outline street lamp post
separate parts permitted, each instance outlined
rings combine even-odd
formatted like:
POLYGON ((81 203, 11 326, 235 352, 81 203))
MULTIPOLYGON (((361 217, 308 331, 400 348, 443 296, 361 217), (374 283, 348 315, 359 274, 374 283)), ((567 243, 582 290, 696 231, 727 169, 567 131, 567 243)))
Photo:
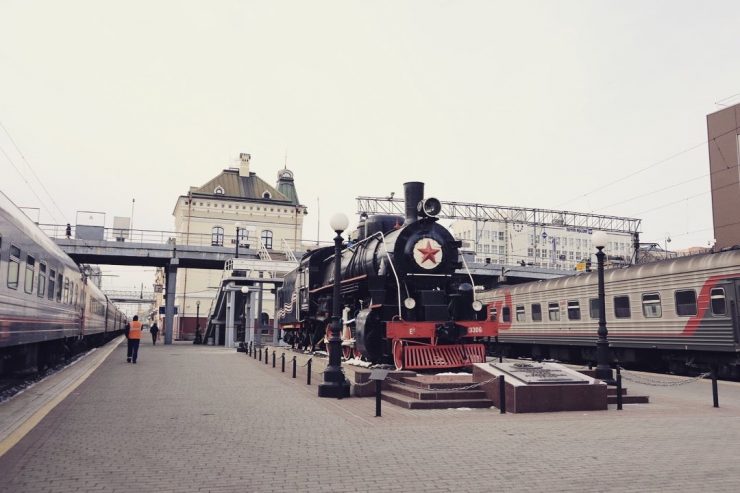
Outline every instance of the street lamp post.
POLYGON ((236 230, 235 251, 235 258, 239 258, 239 250, 240 234, 240 230, 244 230, 245 228, 240 225, 242 224, 238 223, 236 225, 236 230))
POLYGON ((318 386, 318 397, 333 397, 338 398, 349 397, 350 389, 349 383, 346 379, 341 367, 341 298, 340 290, 341 272, 341 248, 343 240, 341 234, 348 226, 348 218, 343 213, 338 213, 331 217, 330 224, 332 229, 336 234, 335 241, 333 300, 330 337, 328 343, 329 363, 323 374, 324 382, 318 386))
POLYGON ((598 290, 599 312, 597 352, 597 357, 596 378, 610 384, 614 383, 612 371, 609 361, 609 344, 607 336, 605 300, 604 265, 605 254, 603 250, 607 242, 607 236, 605 232, 601 231, 595 231, 592 237, 593 245, 597 248, 598 278, 598 290))
POLYGON ((199 326, 199 314, 200 300, 197 300, 196 303, 196 326, 199 326))

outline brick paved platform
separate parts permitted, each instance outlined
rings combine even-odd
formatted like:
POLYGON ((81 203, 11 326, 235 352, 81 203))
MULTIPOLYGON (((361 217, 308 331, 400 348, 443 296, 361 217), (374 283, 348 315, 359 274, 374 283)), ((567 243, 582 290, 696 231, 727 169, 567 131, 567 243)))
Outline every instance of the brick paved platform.
POLYGON ((310 387, 305 384, 305 367, 300 367, 297 380, 269 366, 232 350, 192 345, 153 346, 143 343, 138 365, 125 364, 125 344, 118 347, 94 372, 0 460, 0 492, 121 492, 420 491, 428 492, 497 491, 739 491, 740 482, 740 384, 720 383, 720 409, 712 408, 710 382, 702 381, 679 387, 643 387, 630 383, 630 388, 651 396, 650 405, 626 405, 624 411, 576 412, 516 415, 502 415, 495 409, 445 410, 409 410, 384 404, 382 418, 375 418, 373 398, 319 399, 317 393, 318 375, 310 387))

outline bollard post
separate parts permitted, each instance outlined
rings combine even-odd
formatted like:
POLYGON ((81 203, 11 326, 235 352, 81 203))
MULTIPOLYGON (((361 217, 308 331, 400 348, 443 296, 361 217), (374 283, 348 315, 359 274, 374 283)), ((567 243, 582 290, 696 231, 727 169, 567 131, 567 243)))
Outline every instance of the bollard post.
POLYGON ((616 379, 617 401, 617 410, 622 410, 623 408, 622 385, 622 381, 620 367, 618 364, 616 367, 616 379))
POLYGON ((282 353, 281 358, 281 372, 285 373, 285 353, 282 353))
POLYGON ((375 380, 376 394, 376 412, 375 416, 377 417, 381 417, 381 399, 382 381, 380 380, 375 380))
POLYGON ((265 353, 264 351, 265 358, 264 362, 266 366, 269 362, 269 352, 267 348, 265 348, 265 353))
POLYGON ((260 346, 259 350, 259 354, 258 361, 261 361, 262 359, 262 349, 260 346))
POLYGON ((311 385, 311 373, 312 359, 309 359, 307 363, 307 385, 311 385))
POLYGON ((293 363, 292 370, 292 378, 296 378, 296 374, 297 366, 296 356, 294 356, 292 362, 293 363))
POLYGON ((276 354, 275 350, 273 350, 272 357, 272 367, 275 368, 276 366, 276 354))
POLYGON ((499 394, 500 414, 506 414, 506 406, 505 383, 505 378, 503 374, 499 378, 499 394))
POLYGON ((251 340, 248 344, 248 356, 251 357, 252 355, 252 344, 251 340))
POLYGON ((713 407, 719 408, 718 394, 717 377, 717 365, 713 364, 711 367, 712 390, 713 396, 713 407))

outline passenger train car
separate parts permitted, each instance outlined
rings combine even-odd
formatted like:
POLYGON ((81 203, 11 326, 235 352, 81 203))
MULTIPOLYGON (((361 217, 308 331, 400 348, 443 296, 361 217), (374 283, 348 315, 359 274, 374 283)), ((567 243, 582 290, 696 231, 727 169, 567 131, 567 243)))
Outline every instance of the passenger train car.
MULTIPOLYGON (((608 335, 612 356, 620 362, 683 371, 692 366, 705 367, 715 364, 720 365, 721 374, 735 378, 740 376, 740 249, 721 252, 691 256, 605 271, 606 315, 608 335)), ((594 361, 599 315, 597 272, 592 272, 563 278, 502 287, 482 293, 479 299, 489 304, 489 319, 498 327, 498 340, 507 355, 557 359, 565 361, 594 361)))
POLYGON ((285 276, 284 283, 278 294, 278 323, 284 334, 283 339, 293 345, 313 348, 324 340, 332 309, 335 283, 340 283, 340 306, 345 307, 344 353, 346 357, 353 355, 375 363, 394 362, 397 368, 428 369, 464 367, 485 360, 484 338, 494 336, 493 324, 485 320, 485 307, 475 299, 471 276, 456 273, 462 266, 458 243, 446 228, 437 223, 440 204, 435 198, 423 199, 423 182, 405 183, 406 215, 374 215, 361 222, 351 241, 341 252, 340 279, 335 279, 334 269, 335 263, 334 247, 317 248, 303 257, 298 268, 285 276))
POLYGON ((78 265, 48 237, 0 191, 0 375, 15 371, 32 371, 43 368, 70 354, 76 347, 98 345, 123 332, 126 321, 124 314, 91 282, 83 275, 78 265))

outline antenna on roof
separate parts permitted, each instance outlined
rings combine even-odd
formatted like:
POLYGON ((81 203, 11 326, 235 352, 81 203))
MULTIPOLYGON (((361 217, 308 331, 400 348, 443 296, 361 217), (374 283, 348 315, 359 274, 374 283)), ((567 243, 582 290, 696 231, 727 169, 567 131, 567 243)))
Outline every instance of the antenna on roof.
POLYGON ((284 165, 284 169, 287 169, 287 160, 288 152, 287 145, 285 149, 284 165))

